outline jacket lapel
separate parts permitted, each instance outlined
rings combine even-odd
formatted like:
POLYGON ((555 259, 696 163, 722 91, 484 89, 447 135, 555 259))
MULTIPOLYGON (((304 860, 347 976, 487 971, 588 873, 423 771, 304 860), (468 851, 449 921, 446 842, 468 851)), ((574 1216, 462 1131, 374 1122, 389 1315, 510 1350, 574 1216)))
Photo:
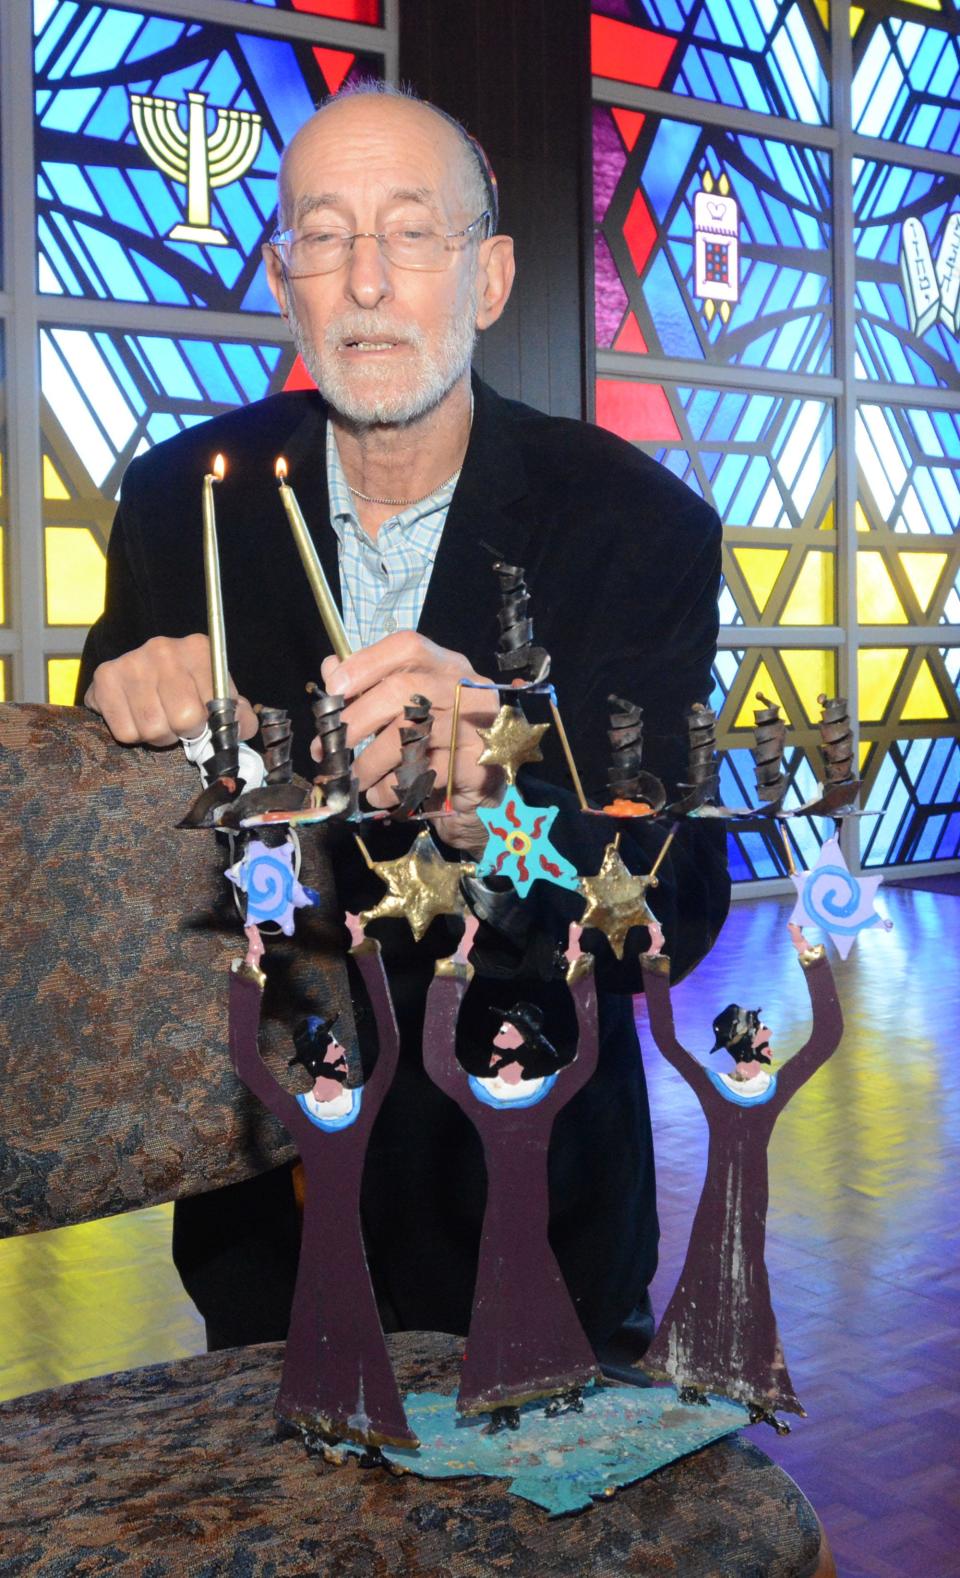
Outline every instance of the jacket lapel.
POLYGON ((522 565, 532 523, 532 504, 527 476, 504 401, 474 376, 474 420, 464 466, 450 506, 418 627, 420 632, 443 647, 462 652, 479 671, 494 677, 499 599, 497 579, 492 570, 493 549, 508 562, 522 565))

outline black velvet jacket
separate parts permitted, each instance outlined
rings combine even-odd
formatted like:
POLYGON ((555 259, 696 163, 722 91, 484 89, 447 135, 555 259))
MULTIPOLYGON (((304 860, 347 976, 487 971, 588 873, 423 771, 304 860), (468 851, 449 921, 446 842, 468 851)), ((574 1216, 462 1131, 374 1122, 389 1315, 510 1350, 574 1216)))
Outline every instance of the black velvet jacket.
MULTIPOLYGON (((714 512, 665 469, 607 432, 506 401, 475 379, 475 411, 470 443, 431 577, 418 629, 439 645, 462 652, 474 669, 494 677, 499 594, 485 542, 526 571, 537 642, 550 652, 559 705, 585 788, 594 805, 606 799, 608 694, 625 696, 644 707, 644 765, 674 789, 686 766, 685 710, 708 695, 717 628, 720 531, 714 512)), ((228 466, 216 498, 229 664, 241 694, 292 713, 297 769, 310 777, 311 712, 305 688, 329 650, 278 496, 273 463, 282 453, 331 584, 338 589, 336 537, 329 525, 325 461, 325 406, 313 392, 282 394, 189 430, 134 461, 127 470, 109 549, 106 610, 87 638, 80 682, 81 696, 97 664, 140 645, 152 635, 183 636, 206 628, 200 511, 201 479, 219 450, 228 466)), ((468 1124, 423 1075, 418 1044, 432 959, 452 951, 455 933, 440 920, 415 951, 404 922, 377 923, 402 1033, 401 1067, 374 1133, 365 1181, 365 1226, 375 1280, 408 1326, 466 1329, 483 1192, 482 1160, 468 1124)), ((554 1244, 587 1328, 595 1337, 619 1324, 655 1269, 657 1235, 648 1115, 629 995, 642 985, 635 961, 617 965, 604 941, 587 933, 585 945, 597 944, 602 1039, 598 1074, 558 1119, 551 1155, 554 1244)), ((681 827, 651 897, 678 977, 709 950, 726 915, 729 893, 721 830, 700 824, 681 827)), ((545 763, 520 775, 525 799, 563 807, 550 836, 585 871, 597 871, 611 825, 579 815, 553 729, 543 741, 545 763)), ((376 902, 383 885, 363 866, 348 830, 330 841, 340 897, 351 911, 376 902)), ((621 822, 623 857, 637 870, 648 870, 665 835, 663 827, 621 822)), ((390 858, 408 844, 411 830, 370 824, 367 842, 375 858, 390 858)), ((558 934, 580 904, 549 889, 558 934)), ((535 989, 498 984, 497 1002, 538 996, 535 989)))

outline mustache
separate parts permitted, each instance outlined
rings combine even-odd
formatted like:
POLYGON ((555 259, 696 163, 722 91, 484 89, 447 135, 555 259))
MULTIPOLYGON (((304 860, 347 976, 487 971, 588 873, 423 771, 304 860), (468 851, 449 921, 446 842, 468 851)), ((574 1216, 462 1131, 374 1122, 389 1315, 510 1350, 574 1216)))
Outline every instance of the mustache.
POLYGON ((350 341, 368 341, 387 340, 408 344, 417 349, 424 343, 425 335, 417 324, 394 325, 387 316, 375 313, 355 313, 342 316, 327 325, 324 335, 325 344, 331 351, 350 341))

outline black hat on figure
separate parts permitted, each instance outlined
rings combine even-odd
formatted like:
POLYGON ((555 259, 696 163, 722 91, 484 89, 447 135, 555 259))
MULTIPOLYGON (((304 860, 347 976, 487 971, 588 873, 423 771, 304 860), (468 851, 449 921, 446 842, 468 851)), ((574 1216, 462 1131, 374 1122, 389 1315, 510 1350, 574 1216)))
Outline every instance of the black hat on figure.
POLYGON ((288 1066, 301 1064, 314 1080, 320 1075, 344 1084, 348 1076, 344 1059, 338 1064, 327 1063, 325 1055, 332 1038, 332 1029, 340 1015, 336 1014, 329 1020, 315 1015, 299 1022, 294 1029, 293 1036, 296 1052, 288 1061, 288 1066))
POLYGON ((761 1024, 760 1009, 748 1010, 737 1004, 729 1004, 713 1021, 712 1028, 716 1043, 710 1050, 711 1054, 723 1048, 736 1057, 752 1051, 752 1039, 761 1024))

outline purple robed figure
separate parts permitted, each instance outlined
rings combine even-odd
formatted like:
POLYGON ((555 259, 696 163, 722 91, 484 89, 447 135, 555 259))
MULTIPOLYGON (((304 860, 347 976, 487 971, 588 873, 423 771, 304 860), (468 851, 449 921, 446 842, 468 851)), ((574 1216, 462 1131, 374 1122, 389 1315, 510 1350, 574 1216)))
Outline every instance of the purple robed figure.
POLYGON ((675 1034, 669 987, 669 961, 663 956, 641 960, 651 1031, 659 1050, 696 1093, 710 1129, 707 1171, 681 1275, 642 1365, 650 1373, 697 1394, 709 1392, 725 1395, 749 1407, 752 1415, 785 1432, 787 1426, 775 1419, 775 1409, 804 1414, 788 1374, 772 1305, 764 1256, 768 1189, 767 1147, 776 1120, 793 1095, 835 1051, 844 1028, 832 974, 823 947, 809 948, 798 927, 790 927, 811 1000, 814 1026, 805 1045, 775 1072, 769 1071, 769 1034, 757 1011, 745 1011, 733 1003, 715 1020, 716 1050, 724 1045, 737 1062, 733 1073, 709 1069, 682 1047, 675 1034))
MULTIPOLYGON (((456 1058, 455 1044, 458 1013, 473 970, 465 960, 473 934, 469 922, 464 941, 454 958, 440 961, 428 994, 424 1032, 424 1066, 431 1080, 460 1106, 480 1134, 486 1163, 487 1193, 474 1296, 457 1404, 464 1414, 510 1410, 536 1397, 572 1394, 599 1374, 595 1356, 585 1335, 549 1241, 548 1146, 556 1114, 593 1075, 598 1055, 597 1009, 591 956, 580 953, 578 941, 570 943, 568 975, 577 1015, 579 1047, 575 1061, 551 1074, 513 1080, 469 1076, 456 1058)), ((511 1063, 511 1038, 503 1032, 496 1038, 501 1070, 511 1063)))
MULTIPOLYGON (((257 1044, 263 976, 250 962, 235 965, 230 987, 230 1047, 235 1070, 244 1083, 285 1126, 297 1145, 305 1173, 305 1199, 300 1259, 276 1413, 284 1420, 329 1441, 356 1440, 371 1446, 418 1444, 407 1423, 387 1349, 369 1273, 361 1231, 359 1205, 362 1174, 370 1131, 395 1072, 399 1049, 397 1028, 377 942, 364 938, 351 950, 364 981, 377 1024, 379 1047, 375 1069, 364 1084, 349 1089, 343 1081, 342 1049, 330 1038, 340 1064, 306 1063, 311 1070, 328 1068, 331 1078, 318 1080, 313 1092, 298 1096, 285 1091, 263 1062, 257 1044), (333 1099, 317 1100, 330 1087, 333 1099)), ((363 935, 352 925, 355 939, 363 935)))

